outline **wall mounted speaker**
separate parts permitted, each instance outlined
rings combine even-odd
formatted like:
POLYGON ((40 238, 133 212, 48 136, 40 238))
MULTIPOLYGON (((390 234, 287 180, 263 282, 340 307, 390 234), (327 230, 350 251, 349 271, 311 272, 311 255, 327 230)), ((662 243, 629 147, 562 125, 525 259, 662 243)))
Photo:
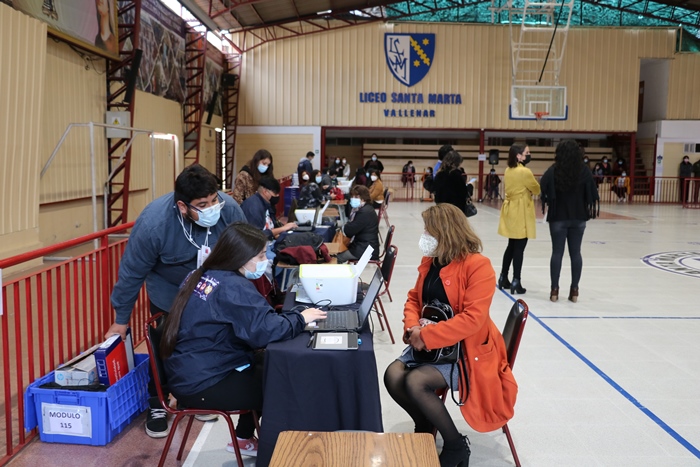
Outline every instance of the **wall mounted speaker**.
POLYGON ((489 152, 489 164, 493 165, 497 165, 499 162, 499 157, 500 151, 497 149, 490 149, 489 152))
POLYGON ((223 73, 221 77, 222 85, 225 87, 233 87, 235 84, 237 77, 235 74, 227 73, 223 73))
POLYGON ((126 89, 124 99, 123 101, 127 103, 131 103, 134 93, 136 82, 138 75, 140 65, 142 56, 142 50, 137 48, 134 52, 134 56, 132 60, 131 66, 126 73, 126 89))

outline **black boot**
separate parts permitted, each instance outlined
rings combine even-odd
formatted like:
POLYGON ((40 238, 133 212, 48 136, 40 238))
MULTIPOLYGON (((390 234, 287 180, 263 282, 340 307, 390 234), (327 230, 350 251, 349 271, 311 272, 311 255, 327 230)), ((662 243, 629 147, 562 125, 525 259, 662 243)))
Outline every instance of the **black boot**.
POLYGON ((511 294, 522 294, 526 293, 526 289, 522 287, 520 278, 514 278, 511 284, 510 291, 511 294))
POLYGON ((442 467, 468 467, 470 454, 469 441, 466 436, 462 436, 454 440, 444 442, 443 449, 439 457, 440 465, 442 467))
POLYGON ((499 277, 497 284, 499 289, 508 289, 511 287, 511 283, 508 279, 507 275, 501 274, 499 277))

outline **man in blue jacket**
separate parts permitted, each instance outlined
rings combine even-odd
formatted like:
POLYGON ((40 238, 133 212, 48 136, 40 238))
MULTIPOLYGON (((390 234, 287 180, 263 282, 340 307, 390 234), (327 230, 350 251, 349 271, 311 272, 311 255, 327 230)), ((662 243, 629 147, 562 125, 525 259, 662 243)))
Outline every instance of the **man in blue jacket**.
POLYGON ((241 207, 249 223, 254 226, 262 230, 270 241, 276 239, 281 233, 286 232, 298 226, 293 222, 278 227, 273 214, 272 205, 276 204, 279 200, 280 185, 278 181, 271 177, 262 177, 259 182, 258 190, 255 194, 244 201, 241 207))
MULTIPOLYGON (((136 221, 120 263, 117 282, 112 291, 111 302, 116 312, 116 319, 105 335, 106 338, 114 334, 119 334, 124 338, 134 305, 145 281, 152 315, 169 310, 181 284, 189 273, 200 266, 228 224, 237 221, 246 221, 243 211, 233 198, 219 191, 216 176, 197 163, 184 169, 175 181, 175 191, 158 198, 145 207, 136 221)), ((151 409, 146 422, 146 433, 155 438, 166 437, 169 432, 166 413, 159 405, 155 388, 151 383, 149 389, 151 409)))

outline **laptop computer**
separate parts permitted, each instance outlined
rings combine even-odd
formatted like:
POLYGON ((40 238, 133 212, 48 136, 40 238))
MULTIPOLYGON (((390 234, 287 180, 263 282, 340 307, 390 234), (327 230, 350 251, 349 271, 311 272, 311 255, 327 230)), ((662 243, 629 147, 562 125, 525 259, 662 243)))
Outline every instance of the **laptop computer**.
POLYGON ((317 226, 322 226, 322 218, 323 214, 330 203, 329 199, 322 208, 316 207, 314 216, 312 221, 308 224, 304 223, 291 230, 293 232, 307 232, 312 231, 317 226))
POLYGON ((336 309, 328 311, 326 319, 317 321, 307 324, 305 330, 315 332, 323 332, 354 331, 359 332, 368 319, 372 307, 381 287, 383 280, 381 272, 379 268, 377 268, 368 288, 367 292, 358 310, 348 310, 336 309))

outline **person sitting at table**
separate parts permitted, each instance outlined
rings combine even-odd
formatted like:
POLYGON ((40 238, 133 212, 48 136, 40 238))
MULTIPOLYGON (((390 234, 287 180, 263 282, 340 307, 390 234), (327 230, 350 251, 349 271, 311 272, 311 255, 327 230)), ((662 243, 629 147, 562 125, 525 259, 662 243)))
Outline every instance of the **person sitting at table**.
POLYGON ((364 168, 360 167, 356 169, 356 171, 355 176, 352 183, 351 188, 358 185, 364 186, 368 185, 367 184, 368 179, 364 168))
MULTIPOLYGON (((315 308, 309 308, 300 312, 285 312, 278 314, 258 292, 251 280, 261 277, 267 266, 265 236, 262 231, 247 223, 237 222, 229 225, 223 232, 208 258, 185 279, 164 322, 160 348, 169 389, 181 405, 188 408, 230 410, 256 410, 259 417, 263 404, 263 352, 255 352, 272 342, 291 339, 303 332, 307 323, 327 317, 325 312, 315 308)), ((236 432, 241 453, 250 456, 257 456, 257 440, 254 435, 255 421, 250 412, 240 416, 236 432)), ((229 444, 227 451, 234 452, 233 445, 229 444)))
POLYGON ((297 223, 291 222, 281 225, 274 217, 273 207, 279 200, 280 184, 275 178, 267 177, 263 177, 259 180, 257 192, 252 196, 246 199, 241 207, 249 223, 254 226, 262 230, 270 241, 278 238, 281 233, 286 232, 296 227, 297 223))
POLYGON ((345 236, 352 239, 347 250, 338 254, 337 259, 338 264, 352 260, 356 260, 360 258, 368 246, 372 246, 373 250, 371 260, 378 260, 379 248, 379 221, 375 210, 372 205, 372 202, 368 188, 360 185, 353 187, 350 191, 350 199, 348 204, 352 207, 348 222, 343 226, 342 231, 345 236))
POLYGON ((425 231, 418 242, 418 246, 423 255, 418 271, 418 278, 404 305, 404 342, 409 345, 398 359, 389 365, 384 376, 384 381, 390 395, 409 415, 415 423, 415 433, 431 433, 436 427, 445 442, 439 461, 442 467, 468 465, 470 451, 467 438, 460 433, 436 390, 459 390, 462 416, 475 431, 486 432, 500 428, 512 417, 517 391, 517 385, 508 365, 504 340, 488 313, 494 293, 495 273, 489 259, 481 254, 482 244, 466 217, 454 205, 443 203, 431 207, 422 213, 425 231), (460 341, 464 354, 456 364, 420 364, 413 359, 413 351, 432 350, 454 345, 460 341), (445 321, 421 326, 422 307, 436 300, 450 306, 454 312, 454 317, 445 321))
POLYGON ((369 193, 372 200, 372 204, 375 209, 379 209, 384 201, 384 187, 383 183, 381 179, 381 172, 375 169, 369 169, 370 176, 369 193))
POLYGON ((302 180, 305 182, 301 188, 298 201, 297 208, 304 209, 314 208, 321 205, 326 201, 319 185, 322 181, 322 177, 319 170, 312 170, 310 180, 302 180))

